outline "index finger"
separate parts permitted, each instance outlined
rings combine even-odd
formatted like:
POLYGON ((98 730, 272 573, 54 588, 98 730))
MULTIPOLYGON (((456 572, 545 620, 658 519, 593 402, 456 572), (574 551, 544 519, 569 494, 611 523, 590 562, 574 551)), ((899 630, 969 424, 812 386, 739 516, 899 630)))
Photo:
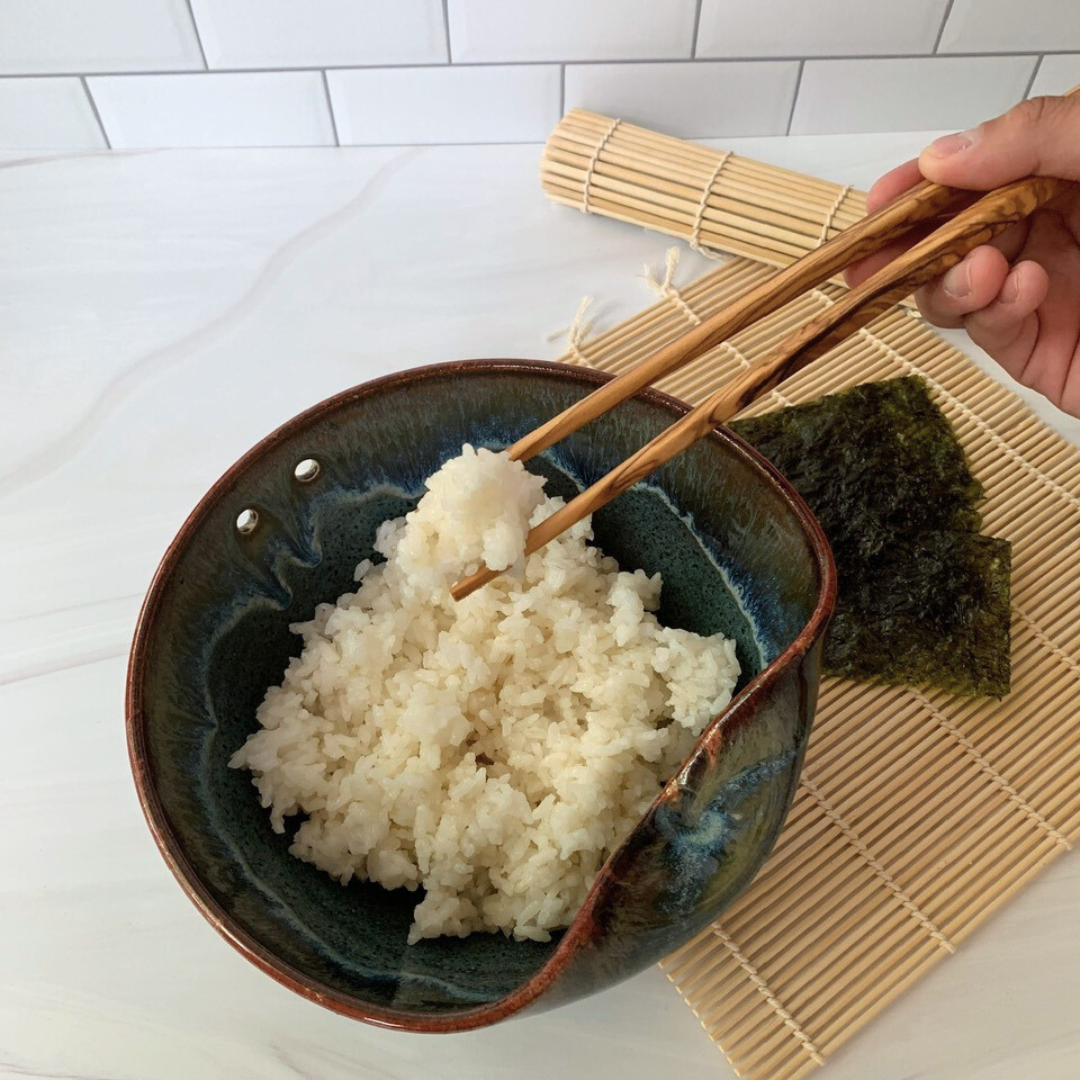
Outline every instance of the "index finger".
POLYGON ((892 202, 904 192, 923 180, 919 167, 918 159, 912 159, 882 175, 873 185, 867 195, 867 214, 873 213, 892 202))
MULTIPOLYGON (((867 214, 871 214, 892 202, 923 179, 918 164, 918 159, 911 159, 881 176, 873 185, 867 195, 867 214)), ((915 241, 928 234, 932 227, 928 226, 910 235, 893 241, 880 251, 853 264, 844 270, 844 277, 849 287, 855 287, 908 248, 915 241)))

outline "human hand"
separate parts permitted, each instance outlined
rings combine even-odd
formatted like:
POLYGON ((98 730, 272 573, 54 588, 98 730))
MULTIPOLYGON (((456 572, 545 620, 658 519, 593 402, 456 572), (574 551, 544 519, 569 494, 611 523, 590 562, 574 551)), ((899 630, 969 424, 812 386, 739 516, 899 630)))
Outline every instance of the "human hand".
MULTIPOLYGON (((940 327, 964 327, 971 339, 1021 383, 1037 391, 1065 411, 1080 417, 1080 185, 1057 197, 988 244, 973 250, 956 266, 915 294, 919 307, 929 320, 940 327)), ((870 213, 890 202, 925 177, 942 185, 984 191, 1033 174, 1080 181, 1080 98, 1033 98, 972 130, 935 140, 920 156, 883 175, 870 190, 866 207, 870 213)), ((860 283, 926 233, 922 231, 852 266, 846 274, 849 286, 860 283)))

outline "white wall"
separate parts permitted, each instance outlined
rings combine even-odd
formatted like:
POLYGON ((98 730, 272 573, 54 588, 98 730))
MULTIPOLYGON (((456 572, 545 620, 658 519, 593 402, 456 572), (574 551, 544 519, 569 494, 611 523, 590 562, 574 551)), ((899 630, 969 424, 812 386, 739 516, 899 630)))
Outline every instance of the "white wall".
POLYGON ((1058 93, 1080 82, 1080 0, 0 0, 0 147, 35 148, 368 144, 542 141, 567 107, 578 106, 615 114, 688 137, 958 128, 975 123, 1031 93, 1058 93))

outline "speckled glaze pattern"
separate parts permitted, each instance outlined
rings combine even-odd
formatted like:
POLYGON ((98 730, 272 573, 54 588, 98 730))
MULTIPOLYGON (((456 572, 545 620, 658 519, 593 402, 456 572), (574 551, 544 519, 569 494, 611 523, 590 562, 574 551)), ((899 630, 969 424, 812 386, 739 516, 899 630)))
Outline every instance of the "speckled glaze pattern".
MULTIPOLYGON (((144 605, 131 654, 127 703, 129 749, 140 799, 159 847, 179 881, 210 922, 248 958, 289 987, 339 1012, 385 1026, 426 1031, 466 1030, 524 1010, 563 1003, 617 982, 656 961, 706 926, 749 883, 775 841, 793 796, 817 697, 822 637, 835 596, 835 573, 826 541, 800 498, 757 453, 726 431, 703 441, 594 516, 596 541, 625 567, 664 573, 661 619, 670 625, 735 637, 744 674, 732 706, 710 725, 641 823, 609 860, 572 925, 549 943, 518 942, 491 933, 405 945, 416 894, 353 881, 347 888, 288 854, 289 837, 272 833, 248 773, 229 769, 226 761, 255 727, 255 708, 300 644, 287 628, 350 588, 355 563, 371 555, 376 526, 414 506, 425 478, 466 441, 500 449, 586 393, 608 376, 563 365, 521 361, 476 361, 418 369, 357 387, 310 409, 268 437, 225 474, 192 513, 161 563, 144 605), (319 474, 307 484, 295 479, 294 466, 305 457, 319 461, 319 474), (234 522, 249 507, 260 516, 256 529, 242 536, 234 522)), ((667 425, 684 406, 648 391, 531 461, 556 493, 570 494, 596 479, 667 425)))

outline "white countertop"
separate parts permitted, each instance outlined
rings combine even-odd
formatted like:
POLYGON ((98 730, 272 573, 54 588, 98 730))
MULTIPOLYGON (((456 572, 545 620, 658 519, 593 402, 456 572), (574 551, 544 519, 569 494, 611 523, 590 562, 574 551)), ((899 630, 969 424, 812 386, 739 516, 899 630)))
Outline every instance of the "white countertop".
MULTIPOLYGON (((727 1078, 734 1074, 657 968, 577 1005, 467 1035, 432 1037, 386 1032, 335 1016, 271 982, 224 943, 183 895, 155 850, 137 804, 126 759, 123 718, 125 658, 139 602, 157 561, 182 520, 217 476, 257 439, 310 403, 376 375, 424 363, 476 356, 556 357, 563 346, 545 336, 567 326, 583 294, 595 296, 594 320, 601 330, 653 301, 640 277, 643 262, 661 265, 667 238, 550 205, 538 189, 538 146, 212 151, 0 157, 0 718, 5 736, 0 812, 0 1075, 126 1080, 544 1077, 727 1078)), ((1074 1079, 1080 1072, 1080 856, 1064 858, 825 1067, 826 1080, 1074 1079)), ((928 134, 730 140, 724 145, 782 165, 861 185, 923 145, 928 134)), ((1079 444, 1080 425, 1040 402, 1038 413, 1079 444)), ((701 273, 705 261, 684 251, 681 281, 701 273)))

